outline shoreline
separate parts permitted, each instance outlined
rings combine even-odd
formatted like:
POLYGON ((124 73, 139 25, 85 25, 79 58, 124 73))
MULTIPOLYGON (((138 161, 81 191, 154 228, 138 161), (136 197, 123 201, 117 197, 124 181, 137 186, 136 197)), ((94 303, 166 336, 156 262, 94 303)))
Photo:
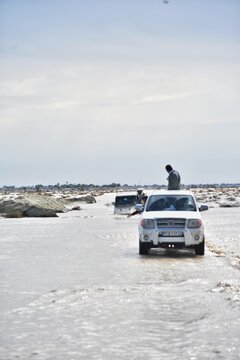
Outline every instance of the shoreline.
MULTIPOLYGON (((36 191, 12 192, 10 191, 3 194, 0 193, 0 216, 3 217, 13 218, 24 217, 57 217, 58 213, 71 211, 72 210, 81 210, 81 203, 86 203, 90 204, 96 202, 96 198, 107 193, 123 193, 122 189, 111 188, 107 190, 95 190, 88 192, 74 189, 46 191, 36 191)), ((240 188, 195 188, 191 190, 199 203, 206 203, 211 208, 217 207, 222 208, 240 207, 240 188)), ((132 189, 124 192, 134 192, 137 191, 132 189)), ((146 189, 146 191, 150 191, 150 189, 146 189)))

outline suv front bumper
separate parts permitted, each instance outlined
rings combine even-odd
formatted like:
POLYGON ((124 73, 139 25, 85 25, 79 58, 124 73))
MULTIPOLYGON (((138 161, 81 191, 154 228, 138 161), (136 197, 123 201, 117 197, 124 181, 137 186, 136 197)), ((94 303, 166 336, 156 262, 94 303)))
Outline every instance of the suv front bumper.
POLYGON ((185 246, 185 247, 197 245, 203 241, 204 237, 204 231, 202 227, 197 229, 181 229, 181 232, 178 228, 159 229, 161 228, 155 229, 145 229, 141 228, 139 231, 140 241, 152 244, 152 247, 169 247, 168 244, 177 245, 173 247, 180 247, 185 246))

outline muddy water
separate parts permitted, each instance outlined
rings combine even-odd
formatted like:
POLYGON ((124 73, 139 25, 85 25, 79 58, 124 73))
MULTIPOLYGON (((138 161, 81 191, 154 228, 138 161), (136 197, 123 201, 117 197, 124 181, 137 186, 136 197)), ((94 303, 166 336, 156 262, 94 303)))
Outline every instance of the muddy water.
POLYGON ((148 256, 138 256, 137 216, 129 219, 125 217, 113 215, 113 208, 104 205, 113 200, 112 195, 103 195, 96 204, 82 205, 83 210, 64 214, 55 219, 0 219, 0 226, 0 287, 1 291, 0 304, 0 360, 25 359, 56 359, 60 360, 83 359, 239 359, 240 345, 240 280, 237 262, 239 251, 239 213, 234 209, 211 209, 204 215, 209 249, 204 257, 196 257, 193 252, 155 250, 148 256))
POLYGON ((207 242, 208 246, 211 251, 219 256, 226 257, 229 263, 240 270, 240 208, 216 208, 215 210, 211 209, 204 215, 207 237, 207 242))

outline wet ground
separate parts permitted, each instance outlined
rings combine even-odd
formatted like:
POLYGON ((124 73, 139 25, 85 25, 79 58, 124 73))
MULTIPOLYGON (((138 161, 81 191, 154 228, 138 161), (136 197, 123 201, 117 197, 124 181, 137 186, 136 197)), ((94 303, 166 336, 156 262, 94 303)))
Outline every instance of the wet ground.
POLYGON ((124 216, 113 215, 113 207, 104 205, 113 200, 113 195, 109 194, 98 198, 97 204, 81 205, 82 210, 61 214, 59 218, 45 219, 0 219, 0 319, 1 323, 0 336, 0 360, 27 359, 87 360, 96 359, 162 359, 240 359, 240 277, 239 256, 240 208, 226 209, 211 209, 203 215, 206 226, 207 244, 206 255, 202 257, 195 256, 194 252, 154 250, 147 256, 138 256, 137 216, 128 219, 124 216))

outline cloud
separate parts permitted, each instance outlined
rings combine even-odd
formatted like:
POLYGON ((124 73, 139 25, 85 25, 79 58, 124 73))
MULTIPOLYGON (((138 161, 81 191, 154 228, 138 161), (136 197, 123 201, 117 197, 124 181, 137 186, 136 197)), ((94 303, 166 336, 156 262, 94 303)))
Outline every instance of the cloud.
POLYGON ((179 93, 177 94, 168 94, 164 95, 162 94, 158 94, 147 96, 141 99, 130 102, 133 104, 140 104, 157 103, 169 101, 172 101, 196 95, 197 94, 191 93, 179 93))
POLYGON ((39 85, 46 81, 44 80, 46 79, 30 77, 32 78, 26 78, 18 80, 16 80, 4 81, 0 83, 0 96, 15 97, 21 97, 33 95, 37 94, 39 85))
POLYGON ((73 108, 80 104, 80 102, 76 101, 72 101, 68 100, 70 101, 59 101, 53 102, 48 104, 47 107, 54 109, 63 110, 68 110, 73 108))

